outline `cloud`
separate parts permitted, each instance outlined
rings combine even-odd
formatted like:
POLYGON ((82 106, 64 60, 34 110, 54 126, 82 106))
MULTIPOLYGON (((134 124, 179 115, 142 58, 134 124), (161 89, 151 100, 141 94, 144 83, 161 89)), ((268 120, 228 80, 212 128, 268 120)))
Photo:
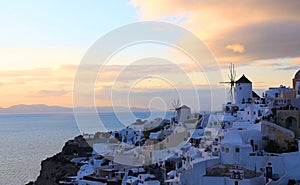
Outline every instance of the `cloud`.
MULTIPOLYGON (((265 59, 284 58, 299 57, 298 47, 300 49, 300 37, 297 36, 300 29, 300 22, 283 21, 279 22, 275 21, 269 21, 271 22, 260 23, 249 25, 247 25, 235 30, 232 30, 223 34, 226 39, 217 40, 214 42, 224 46, 226 42, 233 42, 237 40, 247 45, 247 52, 242 55, 245 59, 241 61, 249 61, 265 59)), ((229 53, 224 51, 221 47, 216 44, 214 48, 215 48, 215 52, 225 56, 232 55, 229 53)))
POLYGON ((70 91, 60 90, 41 90, 40 89, 39 94, 43 96, 48 96, 46 97, 51 96, 63 96, 69 93, 70 93, 70 91))
POLYGON ((297 19, 300 13, 299 13, 298 9, 300 5, 299 1, 295 0, 292 0, 287 3, 283 1, 277 0, 266 0, 262 2, 258 0, 245 0, 242 2, 238 2, 235 0, 222 1, 222 0, 209 1, 199 0, 190 0, 186 1, 182 0, 167 0, 163 1, 157 0, 148 1, 138 0, 131 0, 131 5, 137 7, 137 12, 142 20, 149 19, 162 19, 166 17, 174 16, 181 17, 184 11, 186 13, 183 15, 189 15, 188 19, 191 19, 191 17, 200 17, 202 21, 204 19, 208 20, 213 19, 225 20, 225 22, 217 22, 211 23, 216 25, 218 24, 221 26, 226 27, 229 23, 237 25, 244 21, 249 21, 243 23, 246 24, 263 20, 284 19, 297 19))
POLYGON ((281 67, 277 68, 277 70, 290 71, 292 70, 293 72, 299 70, 299 66, 296 66, 292 65, 294 66, 289 66, 281 67))
POLYGON ((124 90, 120 91, 115 91, 110 87, 106 87, 100 92, 96 94, 96 99, 97 105, 101 105, 104 102, 109 102, 113 105, 118 106, 127 105, 141 107, 146 107, 151 106, 158 109, 162 108, 160 103, 155 104, 151 104, 151 100, 154 98, 159 98, 164 101, 168 108, 172 108, 172 103, 174 99, 180 99, 182 104, 188 105, 192 107, 197 111, 201 108, 203 110, 209 110, 212 106, 215 110, 220 108, 220 103, 226 102, 225 91, 222 86, 213 86, 211 89, 206 86, 195 86, 195 88, 188 86, 183 88, 181 87, 177 89, 172 87, 164 88, 159 88, 157 87, 150 89, 139 88, 129 92, 124 90))
POLYGON ((245 51, 245 47, 241 44, 230 44, 226 46, 226 49, 228 49, 236 53, 244 53, 245 51))
POLYGON ((1 102, 1 106, 7 106, 24 103, 27 104, 32 104, 36 103, 41 104, 57 105, 72 106, 71 93, 73 82, 74 71, 68 69, 64 67, 59 66, 55 68, 40 68, 17 70, 1 70, 0 75, 1 79, 0 80, 2 91, 2 95, 6 98, 1 102))
POLYGON ((294 58, 291 62, 290 64, 295 65, 300 65, 300 57, 296 58, 294 58))
MULTIPOLYGON (((101 78, 96 81, 95 89, 85 89, 83 86, 83 92, 78 98, 84 103, 80 106, 92 106, 85 103, 87 99, 94 95, 95 90, 96 101, 97 105, 108 106, 113 105, 126 106, 128 102, 131 102, 130 106, 147 107, 152 98, 159 97, 165 99, 166 102, 171 102, 180 95, 185 99, 186 104, 193 106, 198 106, 196 100, 200 99, 201 106, 208 107, 211 96, 210 91, 214 92, 214 102, 218 105, 224 102, 224 87, 218 83, 225 80, 216 75, 217 70, 222 70, 226 75, 228 71, 228 66, 223 65, 221 69, 211 68, 211 70, 202 72, 193 64, 183 63, 181 64, 165 64, 155 65, 151 64, 143 65, 107 65, 100 74, 101 78), (200 97, 195 96, 194 91, 196 90, 200 97)), ((40 69, 0 71, 1 80, 2 96, 7 98, 2 100, 1 106, 6 107, 11 105, 23 103, 28 104, 42 103, 51 105, 72 106, 72 93, 74 82, 74 77, 77 67, 76 65, 64 65, 53 68, 44 68, 40 69)), ((262 78, 267 85, 281 80, 286 77, 285 81, 290 82, 289 76, 285 74, 290 72, 286 68, 293 59, 281 60, 256 61, 252 63, 252 67, 259 69, 247 71, 248 66, 244 63, 238 66, 238 71, 248 72, 249 79, 253 79, 254 86, 262 88, 266 85, 260 83, 262 78), (276 77, 269 79, 265 78, 266 71, 271 74, 274 71, 270 70, 271 66, 285 68, 280 70, 275 71, 276 77), (263 64, 266 68, 261 68, 263 64)), ((84 66, 84 77, 89 75, 91 69, 95 70, 95 66, 84 66)), ((299 65, 294 65, 295 68, 299 65)))
MULTIPOLYGON (((84 83, 88 83, 90 79, 90 71, 95 69, 96 66, 91 65, 87 66, 83 66, 82 86, 83 90, 80 98, 83 99, 90 97, 95 91, 99 94, 102 104, 110 105, 109 104, 111 90, 116 93, 125 93, 129 92, 136 93, 145 93, 154 94, 165 89, 187 89, 193 87, 197 88, 208 83, 200 69, 194 64, 184 63, 176 64, 172 63, 155 65, 147 63, 143 65, 111 65, 103 66, 103 70, 98 72, 99 78, 96 82, 92 82, 95 89, 85 89, 84 83)), ((77 66, 75 65, 63 65, 52 68, 40 68, 24 70, 5 70, 0 71, 1 78, 0 83, 3 90, 2 95, 9 98, 3 99, 1 106, 7 106, 24 103, 30 104, 39 103, 53 105, 72 106, 72 93, 77 66)))
POLYGON ((266 59, 300 57, 298 50, 300 43, 299 31, 300 29, 300 1, 292 0, 288 3, 278 0, 268 0, 264 1, 252 0, 247 0, 240 2, 234 0, 224 1, 218 0, 214 1, 192 0, 188 1, 178 0, 168 0, 164 1, 154 0, 150 2, 146 2, 141 0, 132 0, 131 4, 137 8, 137 12, 141 20, 168 20, 167 18, 171 16, 175 16, 179 18, 185 15, 185 20, 181 25, 195 33, 200 39, 204 40, 216 56, 219 62, 245 62, 266 59), (243 46, 246 46, 247 52, 241 47, 237 47, 236 43, 243 43, 243 46))

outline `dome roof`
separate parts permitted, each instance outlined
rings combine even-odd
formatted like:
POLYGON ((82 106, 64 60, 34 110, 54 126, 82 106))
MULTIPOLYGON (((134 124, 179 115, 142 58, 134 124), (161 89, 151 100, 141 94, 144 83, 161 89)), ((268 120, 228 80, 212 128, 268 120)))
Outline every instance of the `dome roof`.
POLYGON ((299 69, 297 73, 296 73, 294 78, 296 79, 300 79, 300 71, 299 69))

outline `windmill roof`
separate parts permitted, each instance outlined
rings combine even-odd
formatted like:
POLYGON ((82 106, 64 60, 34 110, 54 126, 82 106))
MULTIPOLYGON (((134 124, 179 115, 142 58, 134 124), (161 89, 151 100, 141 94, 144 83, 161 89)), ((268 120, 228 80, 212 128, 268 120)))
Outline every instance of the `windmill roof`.
POLYGON ((300 70, 298 70, 297 73, 296 73, 294 78, 296 79, 300 79, 300 70))
POLYGON ((243 74, 241 78, 240 79, 235 82, 237 83, 253 83, 247 78, 246 78, 244 74, 243 74))
POLYGON ((179 108, 186 108, 190 109, 188 106, 184 105, 179 108))

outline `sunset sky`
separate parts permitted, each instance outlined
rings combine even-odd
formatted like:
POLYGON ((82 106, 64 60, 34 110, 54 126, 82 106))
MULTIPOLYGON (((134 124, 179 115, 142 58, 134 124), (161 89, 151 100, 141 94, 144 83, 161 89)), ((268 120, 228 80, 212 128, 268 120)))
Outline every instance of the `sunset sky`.
MULTIPOLYGON (((105 34, 121 26, 140 21, 160 21, 172 23, 181 26, 197 35, 211 50, 215 56, 221 70, 224 79, 215 79, 209 84, 216 92, 220 91, 220 96, 223 86, 217 82, 227 80, 228 67, 231 62, 235 64, 238 78, 244 73, 253 83, 254 88, 259 94, 271 86, 277 86, 282 85, 291 86, 291 80, 299 68, 300 62, 300 1, 296 0, 287 1, 267 0, 263 1, 249 0, 240 1, 232 0, 225 1, 171 0, 154 0, 144 1, 140 0, 122 1, 73 1, 69 0, 61 1, 32 1, 12 0, 14 1, 2 1, 0 7, 0 65, 0 81, 1 95, 0 108, 18 104, 43 104, 73 107, 72 98, 72 92, 74 77, 77 67, 88 48, 98 39, 105 34)), ((148 107, 150 103, 159 102, 153 107, 167 106, 164 108, 170 108, 172 99, 177 98, 171 85, 159 79, 144 79, 142 84, 136 82, 145 73, 150 73, 154 71, 156 75, 162 75, 166 78, 178 77, 180 82, 177 87, 185 91, 187 95, 191 88, 176 70, 170 70, 174 64, 166 62, 158 68, 149 61, 144 61, 149 66, 143 71, 139 70, 144 66, 130 66, 121 74, 122 78, 117 83, 113 79, 127 63, 130 58, 121 52, 107 68, 96 88, 97 106, 110 106, 112 102, 107 96, 101 96, 113 87, 116 93, 113 98, 113 105, 128 105, 121 94, 126 92, 123 86, 135 84, 129 106, 148 107), (163 105, 159 98, 165 99, 166 105, 163 105)), ((170 53, 176 61, 179 57, 185 72, 189 72, 195 86, 199 89, 203 104, 202 109, 207 109, 206 105, 209 94, 207 87, 208 83, 203 75, 193 69, 189 62, 178 56, 175 51, 170 53)), ((146 49, 136 48, 126 53, 147 51, 146 49)), ((161 51, 165 49, 146 44, 145 48, 155 48, 161 51)), ((193 99, 189 99, 185 104, 195 107, 193 99)), ((225 101, 223 96, 216 100, 221 103, 225 101)), ((214 73, 213 70, 206 73, 214 73)))

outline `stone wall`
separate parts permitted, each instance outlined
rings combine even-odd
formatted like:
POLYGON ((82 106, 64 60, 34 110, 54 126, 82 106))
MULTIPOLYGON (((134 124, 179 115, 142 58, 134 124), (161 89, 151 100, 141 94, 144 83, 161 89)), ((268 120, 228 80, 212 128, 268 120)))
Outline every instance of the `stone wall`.
POLYGON ((281 126, 294 132, 296 138, 299 139, 300 139, 300 110, 277 110, 276 115, 276 123, 281 126))
POLYGON ((288 144, 294 142, 294 140, 295 134, 290 130, 282 127, 273 123, 265 121, 263 121, 262 124, 261 128, 262 134, 268 138, 268 140, 274 141, 275 142, 282 148, 288 148, 288 144))

